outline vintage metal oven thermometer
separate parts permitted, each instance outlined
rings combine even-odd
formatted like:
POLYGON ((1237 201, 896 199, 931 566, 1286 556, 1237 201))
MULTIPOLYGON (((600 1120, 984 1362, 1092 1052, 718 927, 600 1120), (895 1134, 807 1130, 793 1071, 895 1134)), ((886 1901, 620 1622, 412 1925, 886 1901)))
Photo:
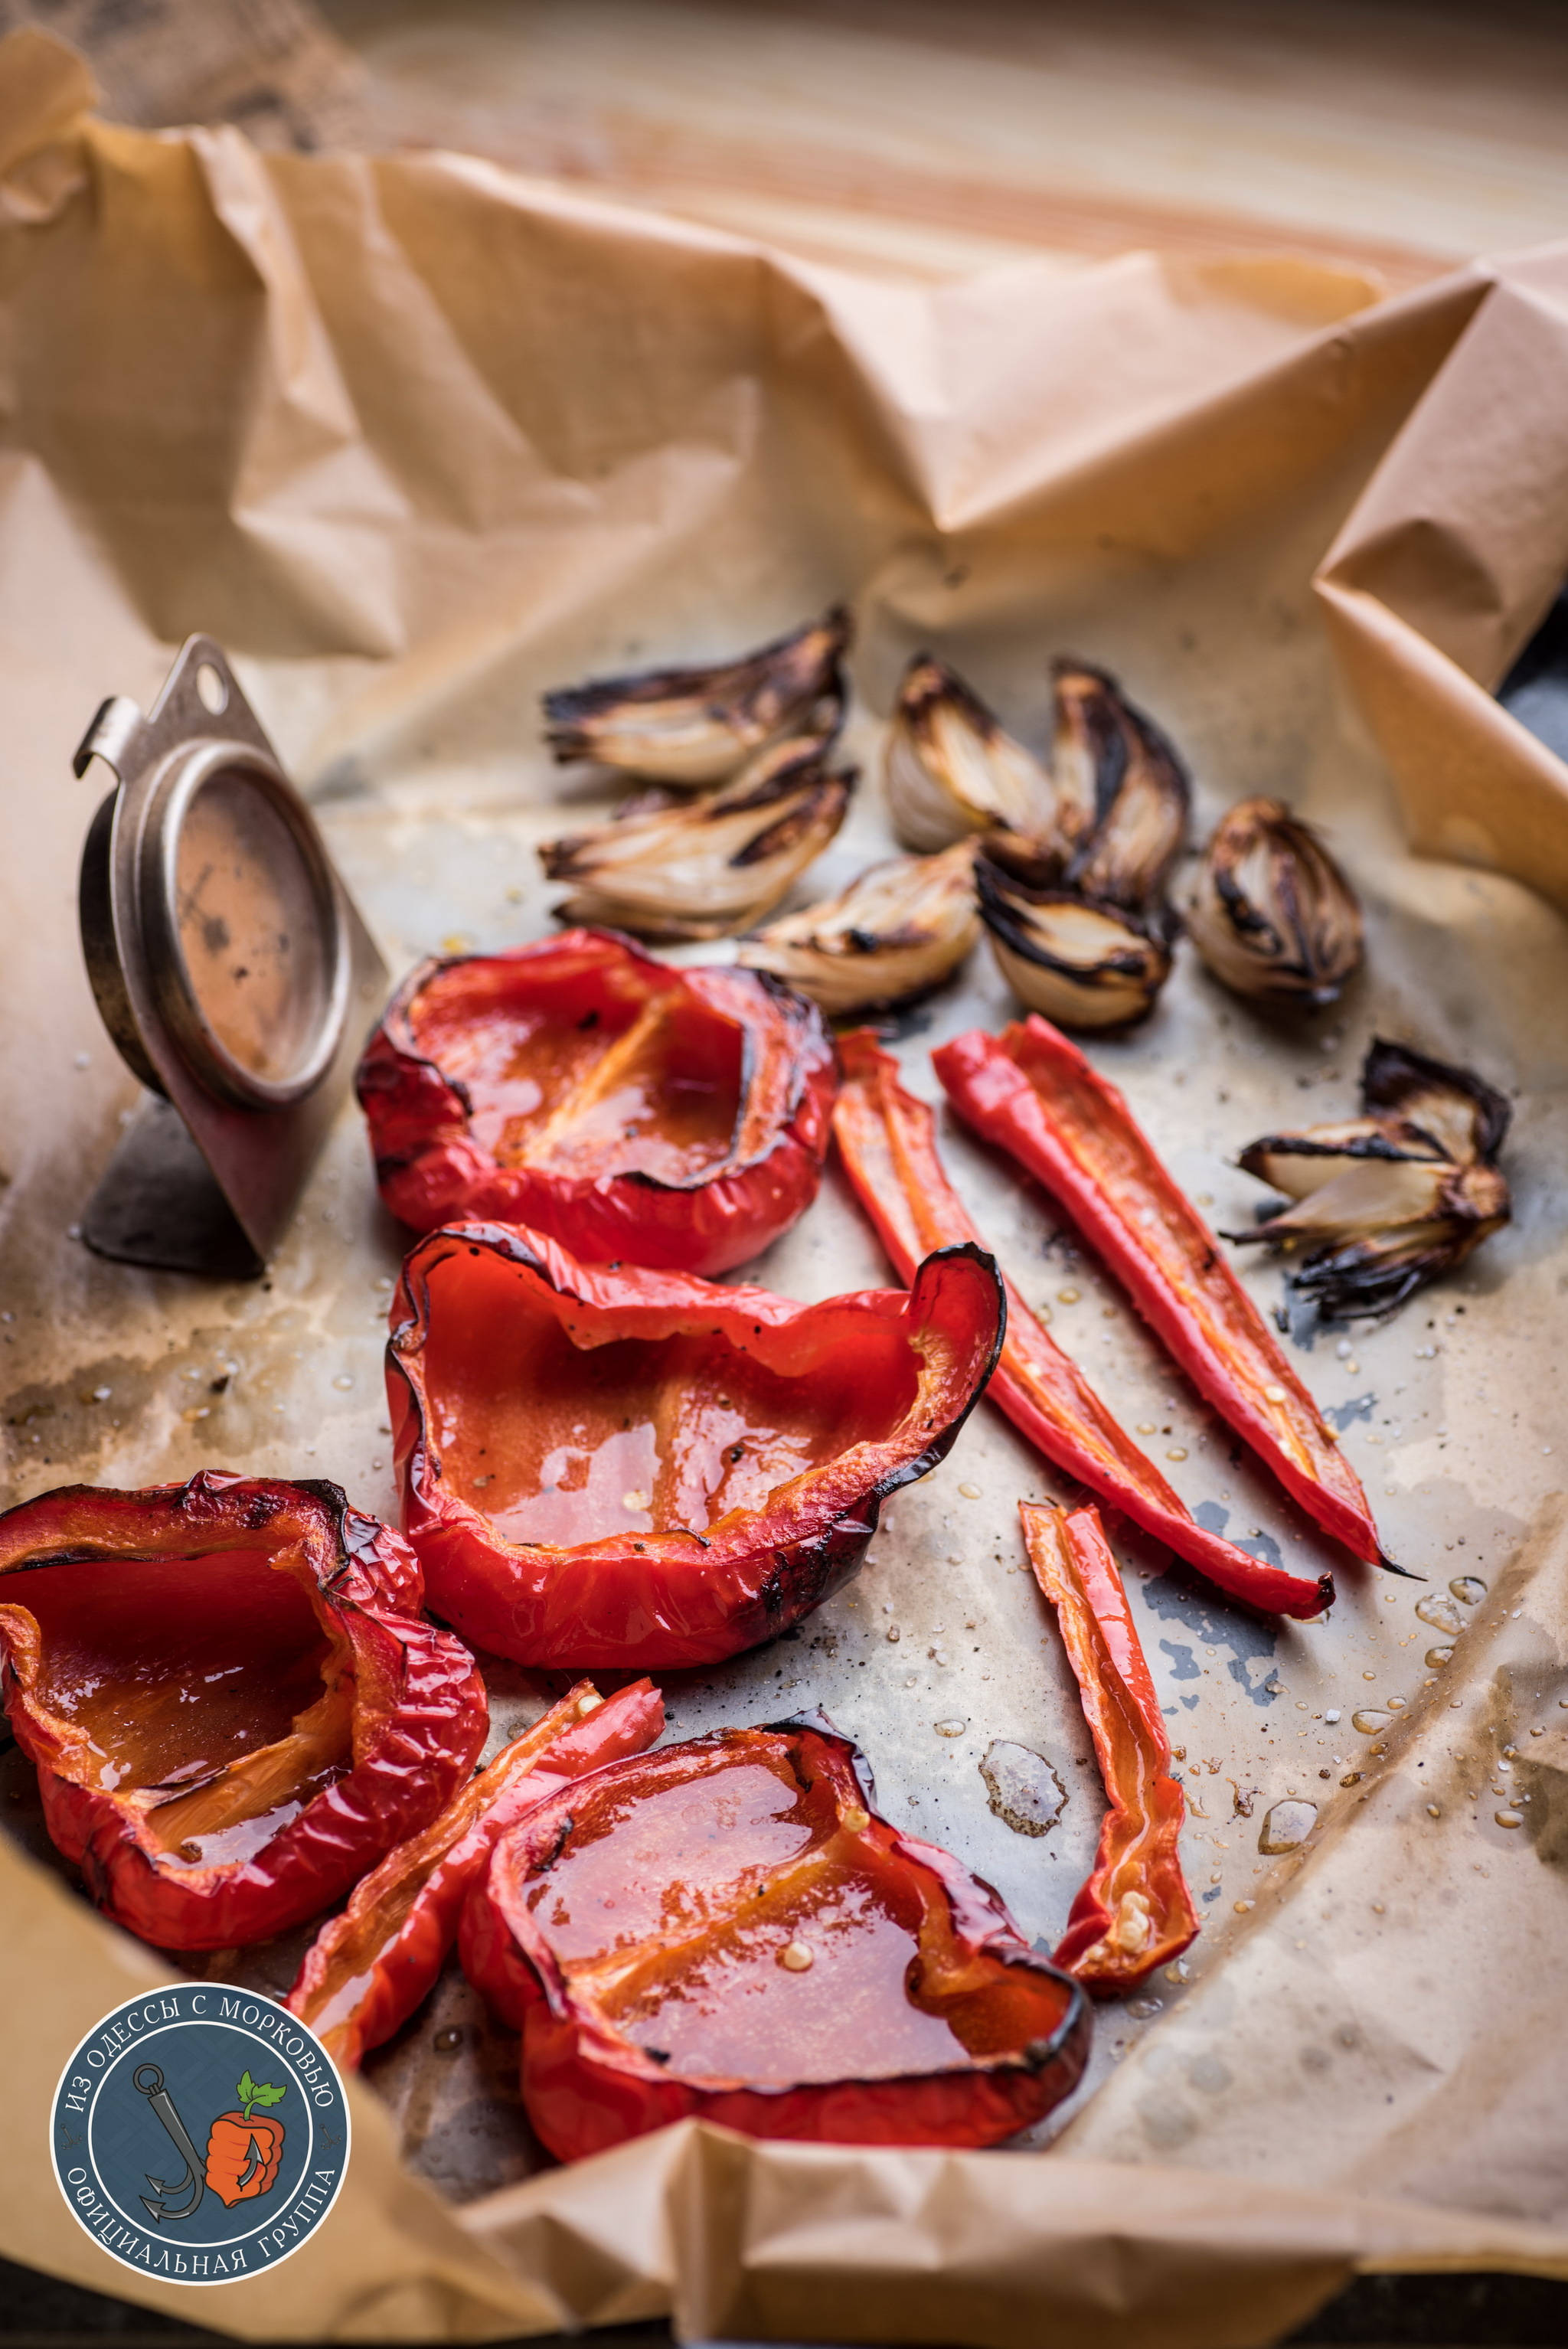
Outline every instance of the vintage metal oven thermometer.
POLYGON ((83 950, 99 1011, 123 1060, 155 1096, 130 1126, 82 1218, 82 1237, 96 1252, 122 1261, 230 1278, 259 1274, 283 1237, 388 985, 386 967, 332 864, 311 813, 292 786, 216 642, 198 635, 188 639, 149 715, 124 696, 104 701, 74 759, 77 777, 100 757, 119 780, 95 814, 83 852, 79 895, 83 950))

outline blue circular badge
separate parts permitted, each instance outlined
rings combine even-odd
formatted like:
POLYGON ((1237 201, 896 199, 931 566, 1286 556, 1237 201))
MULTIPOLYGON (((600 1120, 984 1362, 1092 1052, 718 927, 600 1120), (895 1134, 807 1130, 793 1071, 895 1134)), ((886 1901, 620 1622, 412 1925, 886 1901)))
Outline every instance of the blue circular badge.
POLYGON ((65 2067, 51 2111, 51 2153, 61 2191, 82 2226, 110 2255, 140 2272, 190 2284, 227 2282, 264 2273, 297 2251, 325 2219, 343 2183, 349 2154, 349 2113, 342 2079, 315 2033, 272 1997, 224 1984, 186 1982, 127 2001, 86 2035, 65 2067))

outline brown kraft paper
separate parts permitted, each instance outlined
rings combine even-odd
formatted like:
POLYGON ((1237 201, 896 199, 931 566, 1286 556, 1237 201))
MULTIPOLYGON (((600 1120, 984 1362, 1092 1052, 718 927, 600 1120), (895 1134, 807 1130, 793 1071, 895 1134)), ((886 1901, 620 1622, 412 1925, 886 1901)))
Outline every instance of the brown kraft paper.
MULTIPOLYGON (((6 715, 0 947, 12 1011, 1 1071, 6 1470, 13 1499, 76 1479, 136 1485, 222 1466, 337 1478, 362 1506, 393 1511, 379 1391, 380 1296, 399 1241, 375 1202, 357 1112, 346 1110, 266 1288, 218 1288, 98 1262, 69 1232, 138 1095, 98 1027, 75 937, 74 873, 95 787, 70 781, 69 755, 104 693, 151 697, 187 631, 224 641, 397 970, 449 937, 499 946, 549 929, 532 846, 581 812, 539 742, 538 691, 596 670, 738 649, 844 595, 858 612, 855 812, 799 900, 837 888, 891 841, 875 780, 881 726, 904 658, 929 641, 1039 743, 1057 650, 1106 661, 1185 748, 1198 783, 1197 834, 1243 792, 1278 791, 1326 827, 1367 903, 1370 969, 1326 1033, 1283 1031, 1227 999, 1187 954, 1148 1029, 1093 1049, 1217 1225, 1251 1213, 1235 1151, 1272 1125, 1346 1113, 1366 1038, 1391 1031, 1475 1065, 1515 1096, 1515 1225, 1346 1364, 1321 1344, 1303 1372, 1338 1410, 1391 1545, 1429 1580, 1387 1587, 1343 1561, 1330 1622, 1260 1631, 1182 1593, 1158 1555, 1122 1547, 1152 1665, 1190 1743, 1188 1871, 1207 1897, 1191 1974, 1145 2016, 1102 2009, 1090 2086, 1037 2149, 980 2156, 752 2144, 689 2125, 571 2169, 453 2185, 430 2151, 440 2095, 418 2048, 355 2088, 355 2168, 334 2219, 284 2271, 191 2298, 108 2261, 60 2205, 43 2147, 46 2107, 70 2045, 116 2000, 173 1967, 113 1930, 7 1836, 0 2002, 10 2110, 0 2249, 36 2267, 251 2339, 468 2340, 671 2313, 686 2336, 978 2343, 1257 2344, 1280 2335, 1357 2269, 1500 2266, 1568 2276, 1568 2127, 1559 2017, 1568 1608, 1553 1402, 1568 1255, 1560 1206, 1568 946, 1558 914, 1568 859, 1559 769, 1486 697, 1565 567, 1552 381, 1568 259, 1502 260, 1385 303, 1364 277, 1295 262, 1032 264, 942 287, 880 284, 449 156, 263 156, 232 129, 146 135, 96 121, 83 69, 41 35, 0 45, 0 675, 6 715), (1479 1558, 1489 1593, 1446 1675, 1423 1672, 1414 1599, 1479 1558), (1303 1852, 1265 1866, 1225 1780, 1314 1790, 1320 1826, 1303 1852), (1408 1710, 1352 1786, 1318 1776, 1355 1744, 1326 1721, 1399 1676, 1408 1710), (1528 1829, 1491 1823, 1491 1756, 1517 1742, 1528 1829), (189 1403, 214 1361, 239 1365, 218 1406, 189 1403), (1338 654, 1377 739, 1336 685, 1338 654)), ((813 1646, 743 1659, 673 1699, 681 1733, 817 1700, 872 1749, 884 1799, 996 1881, 1031 1931, 1057 1932, 1098 1828, 1087 1776, 1047 1843, 1015 1837, 985 1810, 975 1758, 994 1733, 1073 1760, 1082 1723, 1016 1547, 1016 1498, 1059 1489, 995 1413, 980 1411, 944 1471, 900 1499, 857 1587, 824 1609, 813 1646), (975 1619, 952 1676, 881 1643, 882 1590, 910 1623, 975 1619), (972 1723, 965 1743, 932 1737, 944 1702, 972 1723)), ((1105 1316, 1060 1325, 1126 1419, 1156 1406, 1191 1423, 1179 1487, 1318 1556, 1275 1492, 1228 1451, 1105 1288, 1105 1316)), ((838 1177, 756 1277, 805 1297, 887 1278, 838 1177)), ((954 1174, 1027 1295, 1055 1293, 1041 1202, 944 1123, 954 1174)), ((929 1098, 928 1046, 1016 1011, 985 951, 899 1050, 929 1098)), ((1244 1268, 1265 1307, 1278 1269, 1244 1268)))

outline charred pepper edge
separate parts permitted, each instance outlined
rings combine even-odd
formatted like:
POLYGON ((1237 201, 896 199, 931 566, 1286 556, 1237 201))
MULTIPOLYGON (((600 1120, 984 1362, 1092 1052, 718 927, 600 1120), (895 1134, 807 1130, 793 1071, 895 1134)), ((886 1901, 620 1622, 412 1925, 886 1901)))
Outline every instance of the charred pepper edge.
MULTIPOLYGON (((792 1129, 818 1068, 824 1064, 831 1078, 828 1114, 841 1075, 836 1041, 817 1007, 777 974, 738 965, 723 967, 758 981, 777 999, 780 1011, 797 1023, 797 1048, 791 1054, 791 1083, 780 1120, 763 1148, 749 1159, 733 1155, 717 1172, 695 1175, 683 1182, 669 1182, 642 1170, 630 1170, 614 1179, 653 1191, 678 1194, 696 1193, 758 1170, 782 1149, 794 1146, 810 1154, 809 1146, 792 1129), (826 1048, 821 1060, 807 1064, 812 1044, 820 1042, 826 1048), (813 1012, 820 1034, 811 1037, 813 1012)), ((733 1135, 738 1135, 748 1093, 756 1073, 757 1039, 750 1024, 742 1025, 741 1095, 733 1135)))
MULTIPOLYGON (((922 1266, 951 1259, 968 1259, 992 1274, 997 1302, 997 1327, 985 1371, 956 1416, 913 1460, 887 1472, 868 1488, 855 1508, 869 1515, 865 1543, 876 1533, 882 1504, 897 1491, 929 1473, 944 1460, 995 1373, 1006 1335, 1007 1309, 1006 1287, 994 1256, 975 1240, 934 1248, 922 1260, 922 1266)), ((522 1237, 520 1228, 493 1224, 442 1226, 421 1238, 407 1257, 394 1301, 407 1293, 412 1261, 442 1239, 455 1242, 441 1261, 465 1246, 474 1255, 483 1247, 537 1275, 554 1294, 588 1310, 601 1309, 579 1291, 558 1288, 545 1266, 522 1237)), ((434 1456, 418 1389, 403 1363, 397 1340, 407 1331, 429 1329, 428 1276, 420 1265, 421 1301, 390 1330, 386 1350, 387 1370, 396 1369, 407 1391, 417 1427, 416 1445, 408 1456, 410 1482, 414 1458, 428 1463, 434 1456)), ((792 1551, 824 1549, 837 1543, 848 1528, 860 1535, 860 1518, 845 1516, 789 1545, 792 1551)), ((641 1536, 642 1542, 688 1539, 707 1550, 712 1542, 685 1528, 672 1528, 669 1533, 641 1536)), ((592 1544, 500 1544, 497 1548, 559 1548, 567 1553, 592 1544)), ((490 1521, 467 1503, 459 1503, 483 1526, 490 1521)), ((699 1276, 670 1275, 671 1278, 696 1278, 699 1276)))
MULTIPOLYGON (((406 1516, 412 1508, 423 1520, 413 1540, 440 1585, 436 1605, 481 1643, 521 1652, 475 1625, 476 1610, 489 1618, 505 1597, 506 1577, 531 1558, 601 1563, 628 1574, 686 1575, 714 1546, 707 1537, 688 1529, 564 1545, 503 1541, 482 1511, 440 1486, 439 1461, 416 1379, 400 1354, 418 1350, 417 1331, 429 1324, 428 1267, 444 1238, 443 1263, 463 1249, 477 1257, 484 1247, 529 1271, 568 1305, 587 1303, 568 1288, 557 1291, 516 1226, 459 1225, 427 1236, 410 1253, 392 1309, 400 1316, 388 1340, 386 1362, 406 1516)), ((995 1366, 1006 1326, 1006 1291, 993 1257, 972 1242, 932 1252, 925 1263, 937 1275, 948 1256, 965 1259, 985 1277, 981 1292, 994 1318, 985 1360, 971 1365, 969 1392, 949 1421, 911 1455, 886 1467, 830 1517, 818 1516, 781 1540, 765 1507, 752 1512, 724 1554, 744 1567, 754 1586, 729 1608, 672 1625, 657 1636, 666 1669, 711 1661, 758 1644, 818 1608, 853 1576, 877 1530, 883 1501, 945 1458, 995 1366)), ((552 1651, 543 1661, 570 1669, 643 1671, 661 1665, 646 1640, 625 1651, 580 1621, 575 1627, 552 1621, 548 1602, 536 1631, 510 1636, 552 1651)), ((793 1318, 813 1309, 787 1299, 775 1299, 793 1318)), ((681 1285, 696 1276, 651 1274, 647 1278, 681 1285)))
MULTIPOLYGON (((967 2063, 922 2072, 879 2074, 871 2083, 852 2072, 821 2082, 758 2082, 733 2075, 679 2079, 679 2085, 696 2096, 739 2093, 777 2099, 807 2092, 826 2097, 836 2091, 861 2087, 888 2092, 931 2083, 1017 2073, 1035 2076, 1076 2053, 1075 2042, 1091 2026, 1091 2002, 1083 1986, 1071 1973, 1035 1952, 989 1951, 1001 1963, 1060 1982, 1067 1990, 1063 2019, 1049 2035, 1030 2040, 1018 2051, 994 2057, 975 2057, 967 2063)), ((572 2023, 600 2041, 595 2059, 634 2076, 668 2083, 671 2075, 663 2068, 668 2059, 615 2035, 611 2045, 603 2044, 609 2034, 568 2012, 551 2008, 557 2020, 572 2023), (627 2060, 619 2060, 624 2044, 627 2060)), ((941 1847, 905 1847, 908 1839, 898 1837, 898 1856, 942 1878, 924 1854, 941 1847)), ((568 1816, 550 1864, 558 1857, 575 1821, 568 1816)), ((521 1963, 532 1962, 514 1937, 512 1945, 521 1963)))
MULTIPOLYGON (((251 1477, 203 1469, 179 1485, 126 1489, 82 1485, 55 1488, 4 1511, 0 1522, 50 1504, 81 1502, 193 1522, 192 1531, 224 1514, 221 1505, 239 1488, 255 1486, 242 1517, 229 1513, 229 1531, 259 1534, 286 1512, 301 1491, 330 1521, 317 1532, 337 1537, 338 1566, 322 1579, 310 1527, 297 1533, 287 1546, 303 1552, 316 1597, 339 1617, 359 1617, 366 1630, 348 1634, 356 1677, 358 1639, 382 1640, 404 1660, 372 1744, 247 1857, 173 1872, 142 1842, 138 1821, 108 1790, 60 1773, 11 1733, 37 1772, 51 1842, 67 1853, 57 1829, 70 1825, 88 1897, 125 1930, 154 1946, 196 1951, 255 1942, 315 1915, 351 1888, 354 1875, 335 1874, 331 1854, 362 1844, 360 1873, 376 1865, 390 1844, 366 1843, 366 1827, 399 1810, 410 1776, 433 1793, 425 1823, 443 1806, 438 1782, 455 1770, 450 1793, 482 1747, 487 1710, 483 1682, 467 1645, 420 1615, 423 1579, 418 1558, 401 1535, 348 1506, 340 1488, 325 1481, 251 1477), (392 1588, 374 1537, 385 1531, 407 1553, 408 1591, 392 1588), (336 1596, 331 1587, 354 1564, 376 1585, 366 1599, 336 1596), (351 1517, 372 1530, 355 1548, 371 1552, 372 1564, 348 1552, 351 1517), (435 1733, 438 1721, 458 1734, 443 1745, 435 1733), (248 1913, 272 1903, 263 1927, 248 1913)), ((10 1571, 75 1562, 138 1565, 142 1544, 134 1542, 15 1561, 10 1571)), ((392 1842, 419 1830, 407 1821, 393 1827, 392 1842)), ((4 1682, 22 1686, 7 1652, 4 1682)))
MULTIPOLYGON (((521 955, 487 955, 477 951, 449 956, 428 956, 416 965, 393 993, 367 1040, 356 1070, 356 1093, 362 1110, 369 1111, 360 1081, 369 1063, 372 1047, 384 1040, 400 1061, 428 1072, 459 1102, 466 1119, 471 1121, 475 1107, 467 1083, 419 1048, 414 1035, 411 1007, 435 978, 472 966, 521 958, 521 955)), ((614 941, 642 960, 653 964, 655 958, 631 935, 606 926, 593 926, 597 934, 614 941)), ((384 1168, 396 1173, 413 1162, 409 1154, 377 1157, 377 1181, 384 1168)), ((564 935, 542 943, 555 947, 564 943, 564 935)))
MULTIPOLYGON (((145 1487, 114 1487, 80 1483, 53 1487, 0 1510, 0 1529, 11 1519, 45 1503, 120 1501, 149 1506, 154 1503, 183 1510, 189 1495, 203 1496, 213 1478, 227 1478, 232 1484, 285 1485, 290 1491, 306 1493, 328 1510, 336 1536, 337 1561, 316 1584, 324 1596, 345 1572, 358 1565, 365 1571, 364 1551, 374 1553, 375 1541, 356 1542, 347 1521, 356 1516, 402 1541, 405 1537, 348 1503, 344 1488, 326 1479, 251 1477, 236 1472, 203 1469, 179 1482, 145 1487)), ((88 1544, 0 1563, 0 1577, 61 1565, 136 1561, 123 1546, 88 1544)), ((243 1530, 260 1532, 281 1509, 283 1505, 243 1530)))
MULTIPOLYGON (((671 1195, 692 1195, 758 1170, 785 1146, 808 1147, 791 1130, 815 1071, 807 1062, 812 1043, 821 1043, 836 1092, 839 1066, 834 1039, 817 1006, 777 974, 737 964, 712 967, 759 983, 789 1016, 799 1014, 799 1039, 792 1055, 791 1085, 779 1123, 755 1157, 730 1157, 717 1170, 674 1183, 636 1169, 619 1174, 613 1180, 671 1195), (810 1033, 814 1023, 820 1032, 816 1039, 810 1033)), ((521 961, 524 950, 505 954, 471 953, 424 958, 397 988, 367 1040, 356 1069, 356 1099, 368 1119, 368 1093, 391 1089, 378 1081, 378 1045, 397 1062, 427 1071, 459 1101, 466 1123, 471 1124, 475 1106, 467 1085, 419 1048, 413 1033, 412 1005, 435 977, 472 965, 521 961)), ((609 924, 573 925, 581 933, 614 942, 653 969, 681 979, 688 974, 679 967, 660 962, 640 940, 609 924)), ((741 1029, 741 1095, 735 1131, 738 1131, 755 1067, 756 1036, 749 1023, 738 1022, 741 1029)), ((377 1185, 418 1164, 428 1145, 411 1151, 376 1154, 377 1185)), ((565 946, 573 933, 571 929, 539 943, 540 953, 565 946)))
MULTIPOLYGON (((976 1951, 1053 1982, 1065 1994, 1064 2016, 1049 2036, 1031 2040, 1016 2052, 924 2071, 882 2075, 870 2084, 852 2072, 824 2082, 755 2082, 737 2075, 680 2081, 680 2085, 696 2096, 738 2092, 776 2099, 807 2091, 825 2097, 837 2090, 868 2086, 882 2090, 1012 2072, 1036 2075, 1077 2052, 1075 2044, 1092 2029, 1090 2001, 1076 1977, 1027 1945, 995 1889, 944 1847, 906 1837, 867 1801, 873 1820, 888 1828, 897 1857, 937 1878, 955 1937, 972 1940, 976 1951), (1017 1931, 1020 1945, 1015 1951, 992 1948, 995 1930, 983 1937, 970 1935, 962 1924, 949 1870, 977 1886, 997 1905, 997 1923, 1017 1931)), ((541 1995, 555 2018, 583 2029, 600 2042, 595 2057, 625 2073, 667 2085, 669 2078, 659 2057, 597 2021, 585 2021, 551 1995, 553 1988, 514 1933, 507 1909, 489 1890, 490 1876, 504 1867, 507 1848, 542 1823, 537 1814, 504 1832, 474 1893, 498 1914, 518 1959, 534 1972, 541 1995)), ((727 1736, 761 1734, 792 1737, 803 1733, 835 1741, 847 1749, 851 1774, 864 1793, 872 1774, 857 1744, 821 1714, 795 1716, 779 1723, 753 1724, 736 1732, 718 1731, 653 1751, 654 1755, 680 1754, 727 1736)), ((570 1810, 563 1816, 549 1856, 517 1874, 518 1886, 550 1871, 576 1826, 570 1810)), ((598 1773, 592 1773, 541 1803, 540 1814, 553 1801, 578 1800, 598 1773)), ((633 1762, 649 1759, 645 1753, 626 1758, 633 1762)))

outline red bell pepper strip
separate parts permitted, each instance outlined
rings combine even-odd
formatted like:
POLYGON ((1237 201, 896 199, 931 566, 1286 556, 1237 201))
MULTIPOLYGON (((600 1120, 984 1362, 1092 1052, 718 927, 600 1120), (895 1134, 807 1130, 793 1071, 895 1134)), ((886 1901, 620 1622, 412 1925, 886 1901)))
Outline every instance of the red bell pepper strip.
POLYGON ((1076 1897, 1054 1961, 1098 1995, 1130 1991, 1189 1946, 1200 1928, 1179 1857, 1185 1799, 1171 1772, 1171 1749, 1161 1709, 1116 1563, 1093 1506, 1068 1516, 1047 1504, 1019 1504, 1026 1550, 1040 1589, 1052 1606, 1078 1687, 1109 1801, 1093 1871, 1076 1897))
POLYGON ((1087 2056, 1088 2007, 1077 1987, 1032 1951, 994 1892, 941 1849, 904 1835, 873 1812, 851 1744, 819 1720, 721 1733, 614 1764, 547 1801, 502 1837, 465 1915, 462 1951, 471 1979, 521 2024, 522 2097, 537 2134, 562 2159, 577 2158, 683 2117, 699 2116, 757 2137, 872 2144, 991 2145, 1031 2125, 1076 2085, 1087 2056))
POLYGON ((861 1562, 886 1495, 923 1475, 944 1456, 995 1363, 1006 1310, 995 1262, 975 1246, 937 1251, 918 1268, 910 1289, 869 1291, 804 1306, 754 1288, 640 1269, 584 1268, 540 1234, 474 1223, 432 1234, 410 1252, 393 1307, 387 1377, 407 1533, 421 1557, 433 1606, 475 1644, 538 1667, 658 1669, 716 1661, 777 1635, 840 1587, 861 1562))
POLYGON ((837 1074, 832 1044, 818 1009, 769 977, 726 966, 674 969, 616 932, 580 929, 503 954, 423 963, 401 987, 366 1047, 356 1076, 384 1199, 394 1215, 420 1233, 459 1219, 496 1218, 548 1232, 585 1262, 622 1261, 714 1275, 752 1258, 797 1220, 818 1192, 837 1074))
MULTIPOLYGON (((1194 1522, 1171 1487, 1123 1430, 1072 1360, 1057 1347, 1009 1280, 1005 1283, 1008 1319, 1000 1361, 985 1392, 1053 1465, 1082 1483, 1232 1596, 1262 1609, 1305 1619, 1333 1602, 1334 1586, 1327 1575, 1315 1582, 1271 1566, 1194 1522)), ((896 1060, 881 1050, 874 1031, 865 1029, 840 1038, 844 1080, 833 1112, 833 1132, 851 1182, 900 1278, 908 1281, 921 1255, 943 1244, 983 1241, 945 1173, 935 1143, 934 1112, 901 1086, 896 1060)))
POLYGON ((664 1709, 660 1693, 645 1678, 603 1701, 589 1682, 580 1682, 462 1788, 429 1826, 389 1853, 356 1889, 346 1909, 325 1927, 304 1959, 285 2003, 311 2025, 341 2066, 356 2067, 366 2050, 390 2037, 428 1992, 456 1937, 464 1901, 501 1834, 544 1796, 603 1764, 645 1750, 663 1733, 664 1709))
POLYGON ((1364 1491, 1308 1393, 1197 1215, 1160 1162, 1118 1092, 1068 1039, 1037 1014, 994 1037, 974 1030, 934 1051, 933 1064, 955 1109, 986 1139, 1011 1154, 1068 1209, 1197 1388, 1270 1466, 1305 1511, 1359 1558, 1387 1565, 1364 1491))
POLYGON ((423 1593, 417 1558, 399 1535, 348 1506, 337 1487, 202 1472, 185 1485, 128 1492, 82 1486, 50 1492, 0 1516, 0 1634, 6 1706, 18 1744, 37 1766, 46 1821, 56 1845, 81 1868, 88 1892, 113 1920, 162 1949, 206 1950, 266 1940, 328 1908, 392 1846, 422 1829, 469 1776, 488 1729, 484 1685, 462 1641, 418 1618, 423 1593))

